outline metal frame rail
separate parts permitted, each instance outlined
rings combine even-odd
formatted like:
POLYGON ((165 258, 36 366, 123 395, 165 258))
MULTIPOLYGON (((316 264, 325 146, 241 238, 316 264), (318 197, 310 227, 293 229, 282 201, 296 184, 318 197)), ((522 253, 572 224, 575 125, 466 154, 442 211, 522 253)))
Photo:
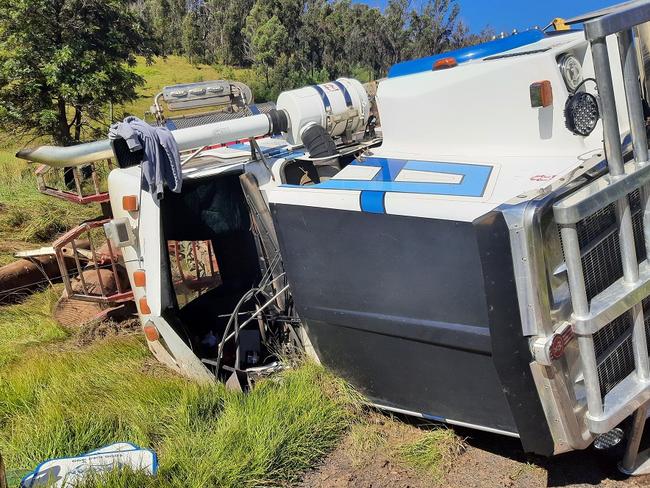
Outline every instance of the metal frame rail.
POLYGON ((643 210, 643 222, 646 250, 650 252, 650 200, 650 165, 648 161, 648 142, 642 104, 638 62, 634 44, 634 26, 650 21, 650 1, 639 1, 625 4, 584 18, 585 35, 591 47, 598 93, 600 100, 608 175, 554 205, 554 214, 561 233, 573 308, 573 328, 577 338, 582 364, 587 400, 587 424, 590 431, 596 434, 608 432, 635 411, 635 419, 622 468, 624 472, 638 474, 638 448, 647 413, 647 405, 650 398, 650 366, 642 302, 650 293, 650 265, 647 259, 638 265, 628 194, 639 188, 643 210), (600 294, 588 301, 576 223, 613 203, 615 205, 623 271, 623 276, 600 294), (594 334, 628 311, 632 314, 632 336, 635 370, 605 395, 601 395, 594 343, 594 334), (627 109, 633 146, 634 161, 625 165, 606 37, 615 34, 618 43, 627 109))

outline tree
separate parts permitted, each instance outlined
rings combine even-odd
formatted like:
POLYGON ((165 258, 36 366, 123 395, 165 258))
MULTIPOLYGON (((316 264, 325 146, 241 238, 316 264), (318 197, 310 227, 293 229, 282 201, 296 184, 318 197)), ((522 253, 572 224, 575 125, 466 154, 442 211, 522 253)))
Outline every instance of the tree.
POLYGON ((384 26, 382 33, 384 37, 386 61, 390 65, 397 63, 402 59, 403 51, 407 48, 408 38, 407 24, 410 6, 410 0, 389 0, 384 13, 384 26))
POLYGON ((207 12, 201 6, 197 6, 193 8, 184 16, 182 23, 182 45, 185 56, 189 58, 191 63, 201 62, 206 60, 205 51, 205 42, 207 34, 203 27, 204 23, 200 21, 206 16, 207 12))
POLYGON ((272 6, 266 3, 257 2, 247 17, 244 31, 246 38, 247 57, 252 61, 254 65, 262 70, 268 87, 270 84, 270 71, 275 67, 276 63, 287 50, 288 36, 287 30, 273 11, 272 6))
POLYGON ((411 44, 408 55, 412 57, 421 57, 444 52, 457 47, 453 44, 454 32, 458 30, 458 19, 460 12, 460 8, 454 0, 427 0, 419 11, 412 9, 409 27, 411 38, 411 44))
POLYGON ((139 53, 150 57, 152 51, 150 41, 139 19, 128 7, 126 0, 0 0, 0 126, 6 131, 24 131, 39 136, 51 136, 58 145, 68 145, 80 140, 86 117, 99 118, 108 102, 121 103, 135 99, 137 87, 143 84, 144 80, 130 69, 135 63, 135 55, 139 53))
POLYGON ((245 62, 244 43, 242 32, 248 12, 253 8, 254 0, 208 0, 212 16, 211 24, 212 28, 208 40, 213 58, 211 62, 217 61, 229 65, 241 65, 245 62))

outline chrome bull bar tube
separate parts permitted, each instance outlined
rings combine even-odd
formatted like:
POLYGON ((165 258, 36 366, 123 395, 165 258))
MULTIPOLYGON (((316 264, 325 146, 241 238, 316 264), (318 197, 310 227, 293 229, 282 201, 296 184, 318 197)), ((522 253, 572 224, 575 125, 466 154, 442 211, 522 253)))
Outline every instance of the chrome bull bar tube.
MULTIPOLYGON (((271 117, 265 113, 253 116, 171 131, 181 151, 230 142, 232 141, 267 135, 272 131, 271 117)), ((83 165, 115 157, 109 139, 66 147, 50 146, 43 146, 33 149, 24 149, 15 154, 18 158, 55 167, 70 167, 83 165)))
POLYGON ((650 219, 648 156, 648 143, 642 101, 637 53, 634 49, 634 26, 650 21, 650 0, 625 4, 585 16, 585 36, 591 47, 603 124, 605 153, 608 173, 603 179, 561 200, 554 205, 555 218, 560 227, 573 308, 572 327, 577 336, 587 399, 587 427, 593 434, 608 432, 631 414, 635 414, 634 426, 622 468, 627 473, 635 470, 640 436, 647 413, 647 406, 650 399, 650 364, 642 301, 650 295, 650 219), (609 205, 614 205, 622 267, 622 277, 596 296, 588 298, 579 239, 576 224, 589 217, 609 205), (595 334, 604 329, 614 327, 615 321, 625 314, 629 314, 634 368, 631 374, 621 380, 610 390, 601 390, 594 340, 595 334), (634 161, 625 165, 624 161, 607 38, 616 34, 620 57, 627 111, 629 119, 634 161), (629 194, 639 189, 643 214, 642 225, 647 259, 639 263, 633 225, 629 194))

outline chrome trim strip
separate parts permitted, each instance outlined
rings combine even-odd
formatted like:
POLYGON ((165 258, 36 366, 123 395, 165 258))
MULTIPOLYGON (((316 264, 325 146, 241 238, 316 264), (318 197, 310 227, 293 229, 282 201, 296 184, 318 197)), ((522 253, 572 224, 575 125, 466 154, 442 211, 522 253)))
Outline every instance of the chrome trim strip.
POLYGON ((444 418, 426 414, 393 407, 386 406, 375 403, 369 404, 379 409, 401 414, 422 418, 428 420, 454 425, 456 426, 470 428, 496 434, 504 435, 509 437, 518 438, 520 437, 518 433, 511 432, 493 428, 444 418))

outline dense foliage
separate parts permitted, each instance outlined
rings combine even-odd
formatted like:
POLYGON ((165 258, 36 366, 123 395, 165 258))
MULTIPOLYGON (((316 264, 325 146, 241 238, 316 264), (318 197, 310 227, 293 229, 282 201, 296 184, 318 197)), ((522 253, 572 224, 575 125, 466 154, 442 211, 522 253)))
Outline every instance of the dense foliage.
POLYGON ((342 75, 353 75, 365 79, 383 76, 391 65, 400 60, 441 52, 477 42, 489 36, 489 31, 471 35, 459 17, 460 9, 455 0, 425 0, 416 6, 409 0, 389 0, 384 11, 347 0, 138 0, 132 6, 154 30, 164 54, 182 54, 196 62, 215 63, 256 67, 266 82, 266 97, 271 97, 283 89, 311 81, 323 81, 342 75))
POLYGON ((92 118, 109 102, 120 103, 135 98, 137 87, 144 81, 128 67, 134 65, 136 53, 148 53, 147 46, 152 40, 144 31, 141 20, 130 11, 126 0, 0 0, 0 124, 6 130, 27 130, 39 135, 50 135, 58 144, 66 145, 80 138, 84 116, 92 118))
POLYGON ((408 0, 389 0, 384 11, 347 0, 0 0, 0 128, 6 132, 51 136, 57 144, 67 145, 80 140, 83 128, 99 128, 98 118, 105 122, 106 106, 132 101, 144 80, 132 71, 136 55, 181 55, 196 63, 252 67, 257 74, 253 83, 257 99, 274 99, 281 90, 347 75, 366 81, 385 75, 391 65, 401 60, 441 52, 477 42, 491 35, 489 31, 471 35, 459 17, 460 8, 456 0, 423 0, 415 6, 408 0))

